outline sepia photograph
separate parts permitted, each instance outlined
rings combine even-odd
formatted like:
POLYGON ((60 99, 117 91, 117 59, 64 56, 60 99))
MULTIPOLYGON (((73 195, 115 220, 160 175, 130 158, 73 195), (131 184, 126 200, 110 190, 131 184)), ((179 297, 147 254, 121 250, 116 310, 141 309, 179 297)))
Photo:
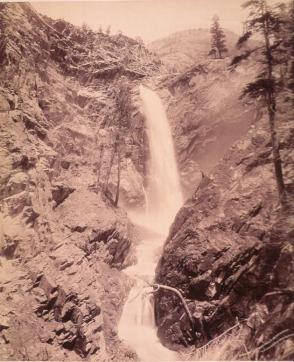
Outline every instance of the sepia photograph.
POLYGON ((92 362, 231 361, 294 361, 294 0, 168 0, 0 1, 0 361, 88 361, 92 362))

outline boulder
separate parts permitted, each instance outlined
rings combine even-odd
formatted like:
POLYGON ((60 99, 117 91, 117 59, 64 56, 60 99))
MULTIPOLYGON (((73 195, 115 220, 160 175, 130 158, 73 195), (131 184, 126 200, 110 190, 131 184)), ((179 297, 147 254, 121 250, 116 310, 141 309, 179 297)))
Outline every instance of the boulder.
POLYGON ((10 111, 10 107, 9 103, 6 98, 7 97, 4 97, 1 93, 0 95, 0 112, 8 112, 10 111))
POLYGON ((24 113, 23 116, 23 121, 25 125, 26 129, 30 130, 36 133, 39 138, 43 140, 47 137, 47 132, 45 128, 41 125, 38 122, 34 117, 26 113, 24 113))
POLYGON ((25 190, 28 186, 29 181, 29 177, 26 173, 22 172, 19 172, 12 174, 6 185, 6 197, 14 195, 20 193, 25 190))
POLYGON ((52 192, 52 198, 55 202, 55 207, 59 206, 71 193, 75 191, 75 188, 65 185, 61 183, 54 183, 56 184, 52 185, 51 194, 52 192))

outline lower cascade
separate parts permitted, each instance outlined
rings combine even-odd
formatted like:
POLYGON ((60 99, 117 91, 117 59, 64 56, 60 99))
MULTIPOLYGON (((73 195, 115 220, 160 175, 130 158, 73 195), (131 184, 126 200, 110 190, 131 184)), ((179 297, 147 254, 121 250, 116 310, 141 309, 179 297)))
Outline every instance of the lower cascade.
POLYGON ((156 232, 158 236, 151 239, 142 240, 137 248, 137 264, 128 268, 124 271, 135 280, 124 307, 118 330, 120 338, 126 341, 130 347, 135 350, 140 360, 145 361, 170 361, 176 359, 175 353, 164 347, 157 338, 152 297, 149 286, 153 281, 156 263, 161 252, 161 248, 167 234, 170 225, 177 211, 181 206, 183 201, 173 144, 171 132, 165 110, 159 97, 155 92, 141 85, 140 94, 146 119, 150 151, 150 159, 148 171, 149 184, 146 193, 146 212, 142 215, 133 217, 134 221, 156 232))

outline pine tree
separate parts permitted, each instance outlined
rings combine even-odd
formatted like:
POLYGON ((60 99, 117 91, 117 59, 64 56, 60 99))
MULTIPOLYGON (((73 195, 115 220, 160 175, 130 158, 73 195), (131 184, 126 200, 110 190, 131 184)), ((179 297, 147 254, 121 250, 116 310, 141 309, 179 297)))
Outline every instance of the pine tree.
POLYGON ((241 48, 244 43, 253 35, 259 34, 262 40, 262 44, 255 49, 247 51, 240 56, 235 57, 232 62, 232 65, 236 65, 253 54, 256 54, 258 61, 261 66, 261 70, 256 79, 248 84, 243 91, 242 97, 247 96, 256 99, 261 98, 266 106, 270 128, 273 161, 278 192, 281 203, 285 202, 285 189, 280 152, 279 142, 276 130, 276 100, 280 85, 275 70, 276 66, 281 63, 280 56, 281 51, 280 47, 283 42, 278 35, 280 31, 282 23, 278 13, 274 9, 269 7, 266 0, 250 0, 245 2, 242 6, 249 9, 249 15, 247 21, 247 32, 238 40, 237 47, 241 48))
POLYGON ((222 59, 224 53, 228 52, 227 47, 226 49, 225 35, 220 25, 219 20, 219 18, 216 14, 213 18, 213 22, 210 30, 211 36, 211 49, 209 53, 209 55, 213 55, 215 58, 222 59))

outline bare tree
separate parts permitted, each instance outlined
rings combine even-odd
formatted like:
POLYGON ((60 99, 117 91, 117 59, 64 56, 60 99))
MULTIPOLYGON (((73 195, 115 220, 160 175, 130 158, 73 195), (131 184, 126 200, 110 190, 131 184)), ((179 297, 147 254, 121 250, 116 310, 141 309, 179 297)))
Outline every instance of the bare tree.
POLYGON ((117 176, 116 195, 114 203, 116 207, 118 206, 120 191, 121 171, 121 167, 122 155, 125 150, 125 138, 130 127, 130 121, 132 109, 131 88, 127 78, 123 77, 118 82, 115 94, 115 98, 116 106, 118 111, 118 115, 117 124, 119 132, 117 136, 117 141, 115 149, 117 156, 117 176))
POLYGON ((99 155, 97 167, 97 173, 98 171, 96 185, 97 189, 99 188, 100 182, 101 173, 102 167, 103 158, 104 154, 104 150, 105 148, 103 142, 99 147, 99 155))
POLYGON ((112 149, 110 161, 106 176, 106 177, 103 189, 105 193, 108 191, 108 186, 111 173, 111 172, 113 165, 115 156, 117 152, 118 145, 119 139, 119 135, 117 134, 115 138, 115 140, 114 145, 112 149))
POLYGON ((117 180, 116 195, 114 204, 117 208, 118 205, 120 190, 121 171, 121 148, 120 143, 118 140, 117 151, 117 180))

